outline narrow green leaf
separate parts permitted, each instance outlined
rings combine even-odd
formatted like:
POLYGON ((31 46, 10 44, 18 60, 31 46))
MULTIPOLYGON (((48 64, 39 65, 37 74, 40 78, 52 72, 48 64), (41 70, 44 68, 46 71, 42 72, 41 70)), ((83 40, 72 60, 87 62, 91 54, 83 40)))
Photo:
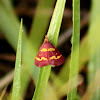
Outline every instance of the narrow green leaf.
MULTIPOLYGON (((49 30, 47 34, 48 38, 51 42, 53 44, 56 46, 58 38, 60 28, 63 15, 65 5, 65 1, 67 0, 57 0, 57 1, 54 11, 50 25, 49 30)), ((34 95, 32 100, 45 100, 45 88, 46 89, 49 76, 50 75, 51 67, 49 64, 48 66, 46 66, 42 68, 40 68, 39 78, 38 81, 34 95)), ((47 97, 46 99, 47 100, 47 97)))
POLYGON ((20 100, 20 81, 21 67, 21 55, 22 41, 22 23, 23 23, 21 19, 21 23, 19 33, 18 43, 17 50, 16 58, 15 69, 14 77, 13 84, 12 96, 12 100, 20 100))
POLYGON ((31 28, 32 26, 29 39, 33 45, 34 45, 36 49, 40 47, 40 45, 43 40, 43 38, 46 32, 49 22, 53 9, 53 5, 54 7, 55 0, 40 0, 37 7, 34 19, 31 28))
POLYGON ((57 44, 59 33, 60 28, 63 15, 65 4, 66 0, 57 0, 56 6, 53 14, 51 22, 49 27, 48 34, 47 35, 51 43, 55 46, 57 45, 57 44))
MULTIPOLYGON (((69 83, 68 90, 70 90, 72 86, 71 82, 72 83, 73 83, 73 85, 76 84, 78 84, 78 77, 79 63, 79 47, 80 33, 80 0, 73 0, 73 28, 72 41, 71 40, 72 44, 71 56, 70 67, 69 79, 69 83), (72 82, 71 79, 75 76, 76 77, 75 82, 75 83, 72 82)), ((68 96, 67 100, 75 100, 77 93, 77 87, 71 91, 68 95, 68 96)))

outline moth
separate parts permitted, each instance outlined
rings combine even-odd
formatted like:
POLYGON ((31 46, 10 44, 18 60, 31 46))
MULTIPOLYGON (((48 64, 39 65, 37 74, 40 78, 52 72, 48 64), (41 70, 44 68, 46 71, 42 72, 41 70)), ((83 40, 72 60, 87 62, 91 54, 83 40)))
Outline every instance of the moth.
POLYGON ((36 56, 35 59, 34 64, 35 62, 35 65, 39 67, 43 67, 47 65, 58 66, 64 63, 64 58, 60 52, 56 49, 52 43, 51 44, 47 37, 46 35, 45 38, 45 39, 39 50, 39 51, 36 56))

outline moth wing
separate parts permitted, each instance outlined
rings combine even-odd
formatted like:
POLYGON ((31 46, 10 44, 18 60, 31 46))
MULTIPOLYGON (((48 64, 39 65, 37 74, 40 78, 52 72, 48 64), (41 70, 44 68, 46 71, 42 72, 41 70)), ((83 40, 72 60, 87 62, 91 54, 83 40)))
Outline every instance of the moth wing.
POLYGON ((50 50, 52 50, 48 52, 48 54, 49 64, 54 66, 58 66, 64 63, 64 58, 60 52, 59 52, 50 42, 48 46, 50 50), (54 50, 52 49, 50 49, 50 48, 54 48, 54 50))
POLYGON ((35 62, 34 60, 36 66, 41 67, 45 66, 49 64, 48 57, 48 52, 46 52, 42 51, 47 49, 47 45, 46 43, 43 43, 39 50, 39 51, 35 58, 35 62), (45 47, 46 49, 44 49, 45 47))

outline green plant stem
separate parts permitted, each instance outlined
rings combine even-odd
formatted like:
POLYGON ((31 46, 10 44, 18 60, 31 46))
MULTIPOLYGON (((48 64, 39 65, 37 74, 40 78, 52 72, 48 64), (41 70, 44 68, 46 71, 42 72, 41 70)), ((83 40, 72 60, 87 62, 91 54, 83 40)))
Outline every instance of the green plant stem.
MULTIPOLYGON (((58 38, 60 28, 63 15, 65 5, 65 1, 67 0, 57 0, 57 1, 54 11, 50 25, 49 30, 47 34, 48 38, 52 44, 54 44, 56 46, 58 38)), ((39 78, 38 81, 34 95, 32 100, 45 100, 45 92, 46 89, 49 76, 50 75, 51 67, 49 64, 48 66, 46 66, 42 68, 40 68, 39 78)), ((46 99, 47 100, 47 97, 46 99)))
MULTIPOLYGON (((73 0, 73 28, 72 41, 71 40, 72 44, 71 57, 70 66, 69 81, 68 91, 69 90, 71 90, 69 89, 73 86, 72 85, 78 84, 78 77, 79 63, 79 47, 80 33, 80 0, 73 0), (76 83, 74 83, 70 80, 75 76, 76 77, 75 82, 76 83)), ((71 91, 68 95, 68 96, 67 100, 75 100, 77 93, 77 87, 71 91)))
POLYGON ((37 83, 37 86, 35 91, 35 94, 32 100, 40 100, 41 99, 41 100, 44 100, 44 93, 45 93, 45 89, 47 85, 47 82, 49 77, 50 71, 51 70, 51 66, 49 65, 45 67, 40 68, 40 71, 39 74, 40 76, 39 76, 38 83, 37 83), (41 95, 39 96, 39 95, 41 95), (46 75, 46 76, 45 75, 46 75), (45 76, 45 77, 44 76, 45 76), (40 94, 41 93, 41 94, 40 94))

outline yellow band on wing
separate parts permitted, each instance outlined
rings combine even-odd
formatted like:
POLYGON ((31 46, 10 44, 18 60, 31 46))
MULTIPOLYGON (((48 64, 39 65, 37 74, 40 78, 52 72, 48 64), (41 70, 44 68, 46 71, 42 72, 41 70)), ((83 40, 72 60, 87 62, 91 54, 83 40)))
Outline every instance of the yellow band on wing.
POLYGON ((46 52, 47 50, 48 49, 44 48, 39 51, 43 52, 46 52))
POLYGON ((55 48, 49 48, 48 51, 55 51, 55 48))
POLYGON ((34 58, 39 61, 46 60, 47 62, 48 59, 44 57, 39 58, 37 57, 34 58))
POLYGON ((58 56, 57 57, 55 56, 50 57, 50 61, 52 59, 59 59, 62 55, 58 56))
POLYGON ((55 48, 50 48, 48 49, 44 48, 39 51, 43 52, 50 51, 55 51, 55 48))

